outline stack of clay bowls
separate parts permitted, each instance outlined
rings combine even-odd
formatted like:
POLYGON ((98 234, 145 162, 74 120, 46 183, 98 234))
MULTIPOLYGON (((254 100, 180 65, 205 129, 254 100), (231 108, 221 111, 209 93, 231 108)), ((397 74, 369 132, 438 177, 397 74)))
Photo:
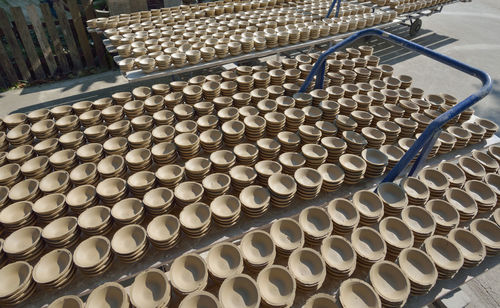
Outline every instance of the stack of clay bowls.
POLYGON ((112 224, 111 209, 105 206, 100 205, 98 206, 94 206, 86 210, 78 216, 78 225, 84 234, 91 236, 100 235, 104 235, 110 232, 112 228, 112 224))
POLYGON ((100 199, 104 205, 111 206, 113 205, 122 199, 127 195, 127 182, 120 178, 109 178, 100 182, 96 187, 96 191, 100 199))
POLYGON ((101 144, 95 143, 89 143, 79 148, 76 153, 79 159, 82 163, 89 163, 89 162, 97 164, 104 156, 103 146, 101 144))
POLYGON ((401 213, 401 217, 404 223, 410 228, 413 233, 414 237, 414 247, 419 247, 422 242, 426 239, 434 234, 436 226, 436 223, 432 214, 423 207, 417 206, 407 206, 401 213))
POLYGON ((273 139, 267 138, 264 138, 257 140, 256 144, 258 148, 259 152, 259 160, 271 160, 275 159, 278 155, 281 148, 281 147, 280 143, 273 139))
POLYGON ((49 247, 56 248, 65 248, 72 247, 77 244, 80 238, 80 231, 78 227, 77 218, 70 216, 66 216, 57 219, 53 221, 43 228, 42 233, 42 237, 49 247))
POLYGON ((151 220, 147 227, 147 234, 149 242, 156 248, 160 250, 167 250, 173 248, 177 244, 180 237, 180 224, 179 220, 175 216, 167 214, 168 215, 163 215, 157 216, 151 220))
POLYGON ((257 230, 245 234, 241 240, 240 245, 239 245, 245 265, 245 268, 251 271, 259 271, 264 268, 272 264, 276 256, 276 248, 274 243, 270 235, 263 231, 257 230))
POLYGON ((73 262, 83 274, 90 276, 95 276, 105 272, 110 266, 113 259, 110 240, 103 236, 92 236, 79 244, 73 254, 73 262))
POLYGON ((268 267, 260 272, 257 278, 257 282, 262 300, 268 307, 289 307, 294 303, 296 288, 296 284, 294 279, 287 268, 279 265, 273 265, 268 267), (280 289, 282 292, 277 293, 273 290, 280 289))
POLYGON ((103 145, 104 152, 108 155, 123 155, 128 152, 128 143, 127 138, 123 137, 115 137, 108 139, 103 145))
POLYGON ((500 227, 492 221, 485 219, 475 219, 469 226, 470 231, 485 245, 487 256, 493 256, 497 254, 500 250, 500 227))
POLYGON ((365 161, 367 166, 365 173, 365 177, 377 177, 383 174, 388 163, 388 157, 381 151, 377 149, 368 148, 363 150, 361 154, 362 157, 365 161))
POLYGON ((223 135, 219 130, 214 129, 210 129, 201 133, 199 138, 201 146, 205 152, 210 153, 212 153, 220 149, 222 145, 222 141, 223 135))
POLYGON ((451 204, 460 214, 460 222, 468 221, 475 217, 478 211, 477 203, 468 193, 461 189, 455 188, 451 188, 446 191, 445 196, 445 200, 451 204))
POLYGON ((271 200, 271 195, 268 189, 261 186, 255 185, 251 185, 244 188, 240 193, 239 197, 241 204, 242 210, 247 216, 252 217, 257 217, 261 216, 268 210, 271 200))
POLYGON ((150 149, 140 148, 139 149, 135 149, 131 151, 126 154, 125 159, 128 169, 132 172, 137 172, 143 170, 149 170, 152 164, 152 155, 150 149))
POLYGON ((87 209, 94 206, 98 203, 99 199, 97 197, 96 188, 92 185, 87 184, 87 185, 78 186, 73 189, 66 195, 66 199, 65 201, 71 210, 73 212, 78 214, 81 213, 87 209))
POLYGON ((36 217, 32 209, 33 203, 29 201, 19 201, 8 206, 2 209, 0 213, 0 223, 2 224, 6 231, 12 232, 21 228, 35 224, 36 217))
POLYGON ((209 159, 201 157, 196 157, 189 160, 185 163, 185 172, 188 180, 200 182, 205 178, 210 171, 211 163, 209 159))
POLYGON ((295 250, 303 247, 305 240, 304 233, 300 225, 295 220, 288 218, 283 218, 278 220, 273 223, 270 230, 270 234, 276 246, 276 250, 279 255, 287 257, 295 250))
POLYGON ((447 235, 449 232, 457 227, 460 221, 460 214, 449 202, 439 199, 429 200, 425 206, 425 209, 430 212, 433 216, 436 223, 436 227, 435 234, 440 235, 447 235))
POLYGON ((210 207, 203 203, 199 202, 195 202, 188 205, 184 207, 181 211, 179 215, 179 219, 181 226, 183 232, 190 237, 195 238, 199 238, 204 236, 209 231, 211 223, 211 214, 210 207))
POLYGON ((369 273, 369 279, 371 284, 375 291, 379 296, 383 306, 386 307, 403 307, 405 304, 410 294, 411 288, 410 282, 398 265, 388 261, 381 261, 372 266, 369 273))
POLYGON ((377 189, 377 193, 384 205, 384 216, 399 216, 403 208, 405 208, 408 204, 408 199, 406 194, 402 188, 398 185, 394 183, 390 182, 380 183, 377 189))
POLYGON ((111 245, 113 251, 120 261, 126 263, 133 263, 141 259, 145 254, 147 250, 148 246, 147 235, 146 230, 142 226, 135 224, 131 224, 123 227, 116 231, 112 238, 111 245))
POLYGON ((210 160, 212 163, 212 167, 215 172, 228 173, 231 168, 235 163, 236 161, 236 157, 232 151, 226 150, 219 150, 215 152, 210 154, 210 160))
POLYGON ((315 144, 306 144, 302 146, 301 151, 306 160, 306 162, 305 166, 308 167, 313 168, 317 168, 323 164, 326 160, 328 156, 328 152, 327 151, 323 146, 315 144))
POLYGON ((438 279, 452 279, 455 275, 462 267, 464 263, 464 259, 463 255, 457 246, 447 238, 439 235, 434 235, 425 240, 423 247, 434 263, 438 272, 438 279))
POLYGON ((441 199, 443 196, 446 190, 449 186, 449 182, 446 176, 441 172, 435 169, 425 168, 418 173, 418 177, 428 188, 430 192, 430 199, 441 199))
POLYGON ((108 282, 101 285, 92 291, 88 297, 86 303, 85 302, 86 307, 105 307, 115 305, 118 307, 129 307, 129 297, 124 287, 120 284, 116 282, 108 282))
POLYGON ((441 162, 438 166, 438 171, 442 172, 447 178, 449 182, 449 187, 452 188, 452 187, 461 188, 465 182, 466 181, 466 177, 464 171, 459 167, 456 164, 448 162, 441 162))
POLYGON ((269 177, 268 182, 268 188, 271 193, 271 205, 278 207, 285 207, 289 206, 294 196, 297 191, 297 184, 292 176, 284 174, 274 174, 269 177))
POLYGON ((153 146, 151 150, 151 154, 153 155, 153 159, 156 164, 161 165, 165 165, 174 163, 176 161, 177 157, 176 145, 170 142, 162 142, 153 146))
POLYGON ((401 185, 408 197, 409 205, 424 206, 430 196, 430 191, 426 184, 420 180, 412 177, 408 177, 402 181, 401 185))
POLYGON ((499 168, 499 162, 492 157, 486 153, 475 150, 473 151, 472 152, 472 157, 478 161, 485 169, 487 173, 492 173, 496 172, 499 168))
POLYGON ((44 243, 42 239, 42 229, 39 227, 32 226, 28 226, 20 229, 12 233, 6 238, 3 244, 3 250, 11 261, 29 261, 38 259, 43 253, 44 243))
POLYGON ((288 175, 292 175, 296 172, 295 171, 304 166, 305 166, 306 160, 303 155, 295 152, 286 152, 282 154, 281 154, 278 159, 280 164, 281 164, 283 169, 281 170, 288 175))
POLYGON ((212 214, 212 218, 215 223, 219 226, 225 228, 230 227, 236 224, 240 218, 241 208, 241 204, 240 200, 236 197, 231 195, 223 195, 216 198, 211 202, 210 206, 210 210, 212 214))
POLYGON ((391 170, 400 160, 404 155, 406 153, 402 149, 395 145, 383 145, 380 149, 380 151, 384 153, 387 157, 388 159, 388 163, 386 167, 386 170, 391 170))
POLYGON ((355 184, 359 182, 362 178, 365 172, 367 165, 365 161, 360 157, 356 155, 352 154, 342 154, 339 159, 339 163, 343 170, 344 170, 345 174, 344 182, 347 184, 355 184))
POLYGON ((321 241, 332 233, 333 228, 333 224, 331 219, 328 213, 324 209, 317 207, 309 207, 303 210, 302 210, 299 216, 299 224, 304 233, 306 242, 310 245, 319 245, 321 241))
POLYGON ((118 202, 112 207, 111 212, 114 221, 118 226, 123 226, 136 223, 138 224, 142 222, 144 218, 144 208, 142 203, 140 199, 134 198, 128 198, 122 200, 118 202))
POLYGON ((64 287, 73 279, 76 269, 73 263, 71 252, 66 249, 56 249, 42 256, 33 269, 33 279, 37 284, 39 286, 51 289, 58 289, 64 287))
POLYGON ((472 268, 478 265, 483 261, 486 256, 486 249, 484 245, 478 237, 468 230, 458 228, 453 230, 448 234, 448 238, 461 252, 464 258, 464 268, 472 268))
POLYGON ((347 147, 347 143, 342 139, 337 137, 323 137, 321 140, 321 145, 325 148, 326 148, 328 153, 327 160, 325 160, 329 163, 338 163, 341 155, 344 154, 347 147))
POLYGON ((327 211, 333 223, 333 233, 337 235, 344 235, 351 234, 354 229, 359 225, 360 215, 356 208, 352 203, 352 202, 346 199, 338 198, 330 202, 327 206, 327 211))
POLYGON ((268 180, 271 175, 281 173, 282 169, 282 165, 279 163, 274 161, 268 160, 263 160, 258 162, 255 166, 255 170, 257 173, 257 180, 256 178, 257 183, 263 186, 267 186, 268 180))
POLYGON ((326 192, 330 192, 335 191, 339 189, 344 180, 345 174, 343 170, 338 166, 334 164, 329 163, 325 163, 320 166, 317 170, 321 175, 323 180, 321 189, 326 192))
POLYGON ((76 152, 72 149, 65 149, 67 150, 62 150, 56 152, 50 156, 49 161, 52 167, 56 170, 66 170, 68 171, 74 168, 78 163, 77 157, 76 156, 76 152))
POLYGON ((164 187, 160 187, 148 191, 144 196, 142 200, 145 208, 146 212, 154 216, 161 215, 167 213, 172 210, 174 196, 173 192, 168 188, 164 187))
POLYGON ((339 288, 338 294, 337 296, 340 303, 341 307, 357 307, 357 306, 361 300, 368 307, 376 307, 380 308, 382 306, 380 298, 371 285, 366 282, 359 279, 354 278, 350 278, 342 282, 339 288))
POLYGON ((177 150, 179 154, 183 159, 187 160, 196 157, 199 151, 200 147, 200 142, 199 138, 196 134, 188 133, 183 133, 178 135, 174 139, 175 145, 177 146, 177 150))
POLYGON ((366 147, 367 143, 366 139, 360 134, 356 132, 352 131, 346 131, 342 133, 342 138, 346 141, 347 145, 347 147, 346 152, 352 154, 360 155, 364 148, 366 147))
POLYGON ((356 253, 350 242, 341 236, 335 235, 325 238, 322 242, 320 251, 326 265, 327 273, 330 277, 336 280, 344 280, 350 277, 354 273, 356 266, 356 253))
POLYGON ((486 171, 484 167, 477 161, 474 158, 466 156, 461 156, 458 161, 458 166, 464 171, 467 180, 482 180, 486 174, 486 171))
POLYGON ((126 167, 125 160, 121 155, 110 155, 100 161, 97 165, 97 170, 101 177, 105 179, 110 178, 116 177, 121 178, 125 178, 127 171, 126 167))
POLYGON ((36 179, 39 180, 45 176, 49 173, 51 169, 49 164, 49 160, 47 156, 37 156, 25 162, 21 167, 21 171, 26 178, 36 179))
POLYGON ((299 248, 292 252, 288 260, 288 267, 292 276, 293 276, 296 281, 298 289, 305 292, 315 292, 322 286, 326 276, 326 266, 324 261, 320 254, 317 251, 310 248, 299 248), (305 272, 303 268, 309 268, 305 272))
POLYGON ((4 306, 14 306, 18 305, 31 296, 35 291, 35 287, 36 285, 32 278, 33 270, 32 266, 28 262, 19 261, 7 265, 0 269, 0 304, 4 306))
POLYGON ((429 292, 435 284, 438 278, 438 272, 434 263, 430 256, 420 249, 414 248, 408 248, 401 251, 398 259, 398 263, 402 271, 410 281, 411 289, 410 295, 423 295, 429 292))
POLYGON ((471 180, 466 182, 464 186, 464 190, 474 199, 477 205, 478 209, 478 213, 489 212, 497 203, 497 196, 493 190, 489 185, 483 182, 475 180, 471 180))
POLYGON ((237 164, 242 165, 248 166, 252 166, 255 165, 256 161, 258 161, 258 156, 259 152, 257 147, 255 145, 247 143, 237 144, 233 149, 233 153, 235 154, 237 160, 237 164))
POLYGON ((414 238, 413 234, 409 227, 400 219, 395 217, 387 217, 381 221, 379 225, 379 231, 382 237, 386 243, 387 248, 387 252, 386 259, 392 261, 396 260, 400 252, 404 249, 409 248, 413 246, 414 238))
POLYGON ((175 259, 170 268, 169 277, 174 290, 177 294, 184 295, 203 290, 206 287, 209 276, 206 261, 195 253, 189 253, 175 259))
POLYGON ((136 307, 167 307, 171 297, 171 289, 170 284, 165 273, 158 269, 147 269, 136 276, 133 283, 130 288, 130 302, 136 307))
POLYGON ((351 236, 351 242, 353 247, 356 252, 357 260, 357 266, 363 269, 368 269, 375 263, 384 259, 386 255, 387 248, 385 242, 379 232, 369 227, 363 227, 355 229, 351 236))
POLYGON ((360 217, 359 225, 366 226, 374 224, 381 220, 384 214, 384 206, 382 201, 377 194, 367 190, 360 190, 353 194, 352 202, 356 208, 359 213, 360 217))
POLYGON ((316 170, 311 168, 307 168, 303 167, 298 169, 294 172, 294 178, 296 182, 297 186, 297 196, 302 199, 307 200, 311 200, 317 197, 321 190, 323 179, 321 174, 316 170))
POLYGON ((260 307, 261 299, 258 286, 254 279, 245 274, 236 274, 224 280, 220 287, 218 295, 222 307, 229 307, 234 304, 237 307, 244 307, 255 308, 260 307))
POLYGON ((209 273, 211 279, 215 281, 220 282, 234 275, 243 273, 244 266, 243 259, 239 247, 231 243, 227 242, 223 242, 215 245, 209 251, 206 260, 209 273))

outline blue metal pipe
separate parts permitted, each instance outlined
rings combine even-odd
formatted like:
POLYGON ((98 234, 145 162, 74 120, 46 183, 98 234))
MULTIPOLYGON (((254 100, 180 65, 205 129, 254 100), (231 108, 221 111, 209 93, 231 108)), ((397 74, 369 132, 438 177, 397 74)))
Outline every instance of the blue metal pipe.
POLYGON ((316 74, 316 81, 315 88, 322 88, 325 71, 325 65, 328 55, 353 42, 360 38, 367 36, 378 36, 395 44, 422 54, 444 64, 452 67, 474 77, 479 79, 482 83, 482 87, 476 92, 444 113, 439 116, 431 122, 414 144, 405 154, 394 168, 388 173, 383 182, 393 182, 409 164, 414 157, 421 151, 421 155, 417 160, 412 169, 410 175, 415 174, 426 160, 427 156, 439 134, 443 125, 456 116, 476 103, 490 93, 492 88, 492 84, 491 77, 485 72, 420 45, 378 29, 366 29, 356 33, 341 42, 330 48, 320 55, 299 91, 300 92, 305 92, 316 74))
MULTIPOLYGON (((325 17, 325 18, 329 18, 329 17, 331 14, 334 8, 337 1, 338 0, 333 0, 325 17)), ((340 2, 340 0, 339 0, 339 4, 340 2)))

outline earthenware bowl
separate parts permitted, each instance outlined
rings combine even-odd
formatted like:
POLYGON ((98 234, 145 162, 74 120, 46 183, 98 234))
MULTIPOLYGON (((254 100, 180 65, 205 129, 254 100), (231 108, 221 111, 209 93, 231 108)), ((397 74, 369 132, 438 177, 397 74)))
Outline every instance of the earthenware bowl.
POLYGON ((204 289, 207 283, 208 277, 208 272, 205 260, 198 255, 193 253, 185 254, 175 259, 170 268, 170 281, 175 290, 181 294, 187 294, 204 289))
POLYGON ((262 299, 265 303, 274 307, 291 306, 295 298, 296 284, 294 279, 287 268, 279 265, 273 265, 266 268, 260 272, 257 278, 257 283, 262 299), (280 292, 275 292, 276 288, 280 290, 280 292))
POLYGON ((214 246, 209 250, 206 261, 209 272, 212 278, 217 281, 221 281, 233 275, 242 273, 244 267, 243 260, 239 247, 231 243, 219 243, 214 246))
POLYGON ((381 308, 382 306, 381 301, 378 295, 371 285, 359 279, 352 278, 342 282, 339 288, 338 298, 342 307, 356 307, 359 303, 360 299, 367 307, 374 308, 381 308))
POLYGON ((245 274, 237 274, 228 278, 221 284, 218 297, 221 303, 222 307, 232 307, 233 305, 246 308, 255 308, 260 307, 261 297, 257 284, 253 278, 245 274))
POLYGON ((114 282, 108 282, 99 286, 91 292, 86 302, 86 307, 92 308, 103 307, 112 305, 116 307, 123 308, 129 307, 129 298, 126 291, 124 287, 118 283, 114 282))
POLYGON ((375 291, 379 295, 383 305, 391 306, 395 305, 402 306, 406 303, 407 299, 410 294, 410 282, 400 268, 394 263, 387 261, 376 262, 370 270, 369 275, 370 282, 375 291))
POLYGON ((147 269, 136 276, 133 283, 130 288, 130 300, 133 305, 137 307, 155 307, 163 305, 166 306, 170 302, 171 292, 170 284, 165 273, 158 269, 147 269))
POLYGON ((432 236, 425 240, 424 244, 424 248, 426 252, 431 258, 435 264, 438 271, 438 279, 449 279, 453 278, 458 270, 463 267, 464 259, 463 255, 457 246, 453 242, 442 236, 436 235, 432 236))

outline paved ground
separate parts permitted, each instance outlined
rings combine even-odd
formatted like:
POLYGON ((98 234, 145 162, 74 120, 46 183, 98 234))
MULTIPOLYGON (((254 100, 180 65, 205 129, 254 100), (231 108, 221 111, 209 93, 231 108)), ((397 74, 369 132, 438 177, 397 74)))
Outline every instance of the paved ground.
MULTIPOLYGON (((496 0, 476 0, 469 3, 460 3, 446 7, 442 13, 423 19, 423 27, 418 36, 411 40, 488 72, 493 79, 494 87, 492 93, 475 107, 476 115, 500 122, 500 42, 497 37, 500 32, 500 2, 496 0)), ((0 93, 0 117, 15 111, 24 112, 44 106, 70 103, 82 100, 92 100, 119 91, 132 88, 116 70, 83 78, 0 93)), ((480 84, 473 78, 452 70, 424 57, 377 42, 377 54, 382 57, 382 61, 394 65, 397 73, 409 73, 415 78, 415 85, 425 89, 429 93, 448 93, 462 99, 479 88, 480 84)), ((458 292, 451 294, 442 302, 448 307, 500 307, 500 266, 498 265, 476 279, 465 284, 458 292)), ((401 27, 394 32, 404 37, 408 37, 408 28, 401 27)))

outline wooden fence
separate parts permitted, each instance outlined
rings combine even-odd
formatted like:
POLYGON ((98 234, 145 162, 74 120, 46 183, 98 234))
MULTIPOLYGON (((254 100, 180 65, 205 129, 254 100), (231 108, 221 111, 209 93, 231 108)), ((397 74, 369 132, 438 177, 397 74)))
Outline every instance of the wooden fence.
POLYGON ((109 68, 111 62, 106 54, 101 37, 95 33, 89 34, 86 30, 86 19, 95 18, 95 13, 90 0, 65 0, 55 0, 52 11, 47 3, 40 4, 40 6, 30 5, 25 7, 26 17, 21 7, 9 7, 10 19, 6 11, 0 8, 0 88, 5 88, 22 81, 31 81, 51 79, 56 77, 78 72, 95 67, 104 68, 109 68))

